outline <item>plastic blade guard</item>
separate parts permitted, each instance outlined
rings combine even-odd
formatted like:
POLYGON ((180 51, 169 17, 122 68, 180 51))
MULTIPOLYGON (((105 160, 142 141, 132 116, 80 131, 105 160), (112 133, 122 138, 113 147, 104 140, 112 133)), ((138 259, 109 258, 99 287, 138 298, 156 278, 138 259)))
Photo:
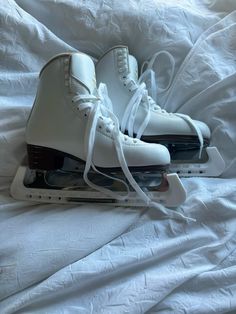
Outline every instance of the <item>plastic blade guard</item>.
MULTIPOLYGON (((135 192, 131 190, 128 198, 122 201, 118 200, 92 189, 85 184, 81 185, 81 189, 77 186, 74 190, 65 188, 49 188, 35 185, 34 187, 28 187, 25 183, 27 176, 30 176, 31 170, 24 166, 19 166, 11 187, 11 195, 18 200, 25 200, 35 202, 66 204, 71 203, 89 203, 112 204, 120 206, 140 206, 144 207, 146 205, 139 198, 135 192)), ((164 175, 162 182, 157 188, 146 186, 145 191, 150 198, 154 201, 162 204, 168 207, 176 207, 182 204, 186 199, 186 191, 177 174, 170 174, 164 175)), ((119 194, 122 194, 122 191, 118 191, 119 194)))
POLYGON ((196 176, 201 177, 216 177, 220 176, 223 172, 225 168, 225 163, 222 157, 216 147, 207 147, 206 150, 206 159, 200 162, 185 162, 181 163, 181 161, 176 162, 172 161, 170 168, 170 171, 176 173, 180 176, 185 177, 192 177, 196 176))

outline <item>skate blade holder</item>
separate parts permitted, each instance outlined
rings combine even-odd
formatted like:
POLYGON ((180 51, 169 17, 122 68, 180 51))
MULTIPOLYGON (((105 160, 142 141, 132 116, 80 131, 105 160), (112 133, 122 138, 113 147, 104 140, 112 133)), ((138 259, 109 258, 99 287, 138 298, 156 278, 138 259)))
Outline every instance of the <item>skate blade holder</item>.
POLYGON ((196 176, 211 177, 216 177, 220 176, 223 172, 225 168, 225 163, 217 148, 215 147, 208 147, 207 146, 206 151, 208 158, 206 162, 194 163, 172 163, 170 167, 170 172, 176 172, 179 176, 190 177, 196 176))
MULTIPOLYGON (((93 190, 84 191, 74 190, 31 188, 24 186, 24 179, 28 170, 26 166, 20 166, 18 169, 14 179, 12 183, 10 191, 13 198, 18 200, 31 201, 37 203, 51 203, 64 204, 73 203, 75 204, 82 203, 113 204, 116 206, 137 207, 143 207, 148 206, 137 196, 136 192, 130 192, 129 198, 121 201, 102 194, 103 193, 93 190)), ((148 190, 147 194, 153 201, 164 205, 168 207, 176 207, 182 204, 186 199, 186 192, 184 187, 177 174, 173 173, 162 176, 163 178, 162 183, 155 189, 150 192, 148 190)))

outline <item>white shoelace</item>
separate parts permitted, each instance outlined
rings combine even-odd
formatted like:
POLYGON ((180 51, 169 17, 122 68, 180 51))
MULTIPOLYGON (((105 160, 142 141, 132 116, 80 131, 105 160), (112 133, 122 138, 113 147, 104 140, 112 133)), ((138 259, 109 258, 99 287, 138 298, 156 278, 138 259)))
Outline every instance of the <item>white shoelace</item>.
POLYGON ((113 138, 118 159, 122 170, 126 178, 130 184, 143 201, 148 205, 152 202, 148 196, 142 190, 134 179, 128 167, 124 154, 121 139, 121 135, 119 129, 119 124, 118 120, 114 114, 102 105, 101 101, 99 101, 95 96, 87 95, 76 95, 73 99, 74 103, 78 103, 78 110, 82 111, 86 111, 88 118, 85 135, 85 152, 87 157, 83 176, 86 183, 93 188, 119 200, 123 200, 127 198, 129 194, 129 187, 127 183, 123 180, 110 176, 98 170, 93 163, 92 159, 95 140, 96 131, 99 118, 102 119, 108 131, 112 133, 112 138, 113 138), (106 177, 111 179, 122 183, 126 188, 127 193, 124 195, 120 195, 106 188, 99 186, 95 184, 88 178, 88 174, 91 167, 92 167, 94 171, 105 176, 106 177), (96 104, 93 103, 96 101, 96 104))
POLYGON ((152 206, 160 210, 163 214, 174 218, 194 221, 194 219, 185 216, 178 212, 171 211, 160 204, 153 202, 139 186, 133 177, 127 165, 123 150, 121 138, 121 134, 119 130, 119 122, 115 115, 108 109, 111 105, 106 88, 102 84, 99 89, 100 97, 105 100, 105 107, 103 104, 97 97, 89 95, 75 95, 72 101, 76 104, 79 111, 84 112, 87 116, 87 123, 84 140, 85 144, 86 162, 83 177, 87 184, 94 189, 119 200, 126 200, 130 192, 128 184, 123 180, 110 176, 98 170, 93 163, 93 152, 95 141, 96 131, 99 119, 102 119, 104 123, 111 133, 114 141, 117 156, 122 170, 129 183, 139 196, 148 206, 152 206), (94 171, 106 177, 124 184, 126 191, 126 195, 121 195, 108 189, 93 183, 88 177, 88 173, 92 166, 94 171))
MULTIPOLYGON (((167 114, 169 114, 157 104, 154 100, 156 98, 157 90, 158 90, 154 72, 151 68, 157 58, 161 54, 167 54, 170 60, 171 66, 171 78, 167 86, 161 89, 159 88, 160 92, 166 91, 170 86, 174 73, 175 62, 173 57, 168 51, 162 51, 157 53, 152 57, 150 61, 146 61, 143 63, 142 72, 146 64, 148 65, 147 69, 142 73, 137 83, 133 80, 129 74, 124 77, 124 84, 130 91, 134 91, 134 93, 126 107, 121 123, 121 132, 125 132, 127 130, 130 137, 134 137, 134 127, 137 113, 139 107, 142 102, 145 107, 146 114, 144 119, 137 131, 136 138, 140 139, 144 132, 149 122, 151 113, 150 110, 152 108, 157 111, 167 114), (151 91, 152 97, 148 96, 148 91, 144 80, 146 80, 148 76, 150 76, 151 86, 151 91)), ((202 133, 200 129, 189 116, 183 114, 177 113, 169 113, 170 115, 174 115, 179 117, 185 120, 194 130, 197 135, 200 144, 199 151, 199 158, 201 158, 204 142, 202 133)))
POLYGON ((167 51, 162 51, 155 53, 149 61, 144 61, 141 67, 141 73, 140 80, 142 81, 146 81, 147 76, 150 76, 150 82, 151 82, 149 91, 151 94, 151 96, 155 102, 157 101, 156 96, 157 98, 157 93, 162 93, 168 90, 172 82, 174 76, 175 64, 175 60, 173 56, 167 51), (160 55, 165 55, 168 57, 170 65, 171 70, 170 71, 170 78, 168 83, 165 87, 161 88, 157 86, 155 73, 152 69, 154 64, 160 55), (146 67, 146 70, 143 69, 146 67))

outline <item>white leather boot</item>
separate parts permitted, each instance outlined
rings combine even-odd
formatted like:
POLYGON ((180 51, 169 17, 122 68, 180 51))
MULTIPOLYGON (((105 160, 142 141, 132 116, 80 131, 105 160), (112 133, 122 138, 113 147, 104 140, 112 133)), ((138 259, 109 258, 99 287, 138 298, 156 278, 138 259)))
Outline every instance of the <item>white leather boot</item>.
MULTIPOLYGON (((119 122, 112 112, 105 108, 99 98, 96 86, 95 70, 93 60, 83 53, 70 53, 59 55, 50 60, 41 71, 37 95, 26 128, 26 137, 29 168, 36 170, 36 182, 19 188, 21 176, 26 176, 26 169, 20 168, 11 188, 13 197, 20 199, 27 199, 53 202, 82 201, 103 201, 126 200, 130 193, 115 193, 105 186, 101 186, 89 179, 90 167, 93 174, 98 174, 122 184, 129 191, 129 186, 137 193, 130 203, 136 204, 142 200, 149 205, 153 202, 139 186, 130 172, 140 173, 151 172, 154 177, 159 172, 164 173, 170 162, 170 156, 166 147, 158 144, 149 144, 122 134, 119 129, 119 122), (76 161, 77 169, 82 169, 84 181, 94 190, 101 192, 92 195, 82 184, 81 191, 66 191, 62 190, 54 191, 54 185, 49 185, 46 175, 51 170, 62 169, 65 158, 76 161), (123 177, 110 177, 123 172, 123 177), (43 177, 46 189, 41 183, 43 177)), ((177 175, 167 175, 161 185, 163 197, 158 196, 158 200, 170 206, 177 206, 185 200, 186 196, 185 191, 177 175)), ((152 193, 159 190, 152 187, 152 193)))
POLYGON ((159 143, 165 145, 169 149, 173 163, 176 161, 178 165, 172 166, 172 170, 183 175, 218 175, 223 171, 224 165, 223 161, 216 148, 208 148, 207 155, 205 149, 202 155, 202 151, 209 143, 211 134, 207 125, 201 121, 193 120, 188 116, 181 114, 173 113, 169 113, 159 107, 155 102, 148 94, 145 83, 138 82, 138 67, 137 60, 133 56, 129 54, 128 48, 124 46, 118 46, 111 49, 102 56, 96 65, 96 74, 98 83, 106 83, 109 97, 113 105, 113 111, 119 120, 122 132, 132 137, 141 138, 141 140, 151 143, 159 143), (205 157, 199 160, 199 156, 205 157), (198 165, 193 165, 194 161, 198 165))
POLYGON ((26 140, 28 149, 29 165, 31 169, 41 169, 50 170, 60 168, 63 162, 65 156, 80 160, 82 163, 86 161, 90 150, 92 150, 92 163, 97 167, 106 171, 106 169, 121 168, 120 162, 117 155, 116 146, 118 139, 121 146, 128 166, 143 169, 162 169, 169 165, 170 161, 169 151, 163 146, 155 144, 149 144, 126 136, 116 130, 116 121, 112 121, 112 117, 105 116, 107 111, 103 108, 102 104, 99 100, 96 87, 96 82, 94 64, 91 58, 84 54, 80 53, 68 54, 58 55, 47 63, 40 73, 40 79, 36 99, 26 127, 26 140), (93 141, 89 142, 90 141, 92 132, 93 141))

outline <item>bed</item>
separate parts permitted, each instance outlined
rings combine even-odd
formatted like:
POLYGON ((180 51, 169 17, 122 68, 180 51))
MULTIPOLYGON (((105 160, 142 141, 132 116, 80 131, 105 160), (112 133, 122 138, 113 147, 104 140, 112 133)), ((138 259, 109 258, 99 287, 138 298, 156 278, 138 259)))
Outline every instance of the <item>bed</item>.
POLYGON ((124 1, 102 0, 32 0, 0 1, 0 313, 48 313, 52 314, 67 313, 185 313, 236 313, 236 98, 236 2, 232 0, 130 0, 124 1), (168 62, 157 62, 155 69, 161 88, 157 95, 159 104, 168 111, 185 113, 208 124, 212 132, 211 145, 218 148, 226 163, 225 171, 220 178, 187 178, 181 179, 188 193, 187 201, 176 210, 193 219, 197 222, 185 222, 161 216, 157 209, 115 207, 95 204, 73 205, 39 204, 15 200, 10 196, 9 188, 18 167, 27 152, 24 137, 25 126, 35 97, 40 69, 50 58, 59 53, 79 50, 92 56, 95 61, 108 49, 117 44, 127 45, 140 64, 159 51, 168 51, 174 58, 173 77, 168 62))

